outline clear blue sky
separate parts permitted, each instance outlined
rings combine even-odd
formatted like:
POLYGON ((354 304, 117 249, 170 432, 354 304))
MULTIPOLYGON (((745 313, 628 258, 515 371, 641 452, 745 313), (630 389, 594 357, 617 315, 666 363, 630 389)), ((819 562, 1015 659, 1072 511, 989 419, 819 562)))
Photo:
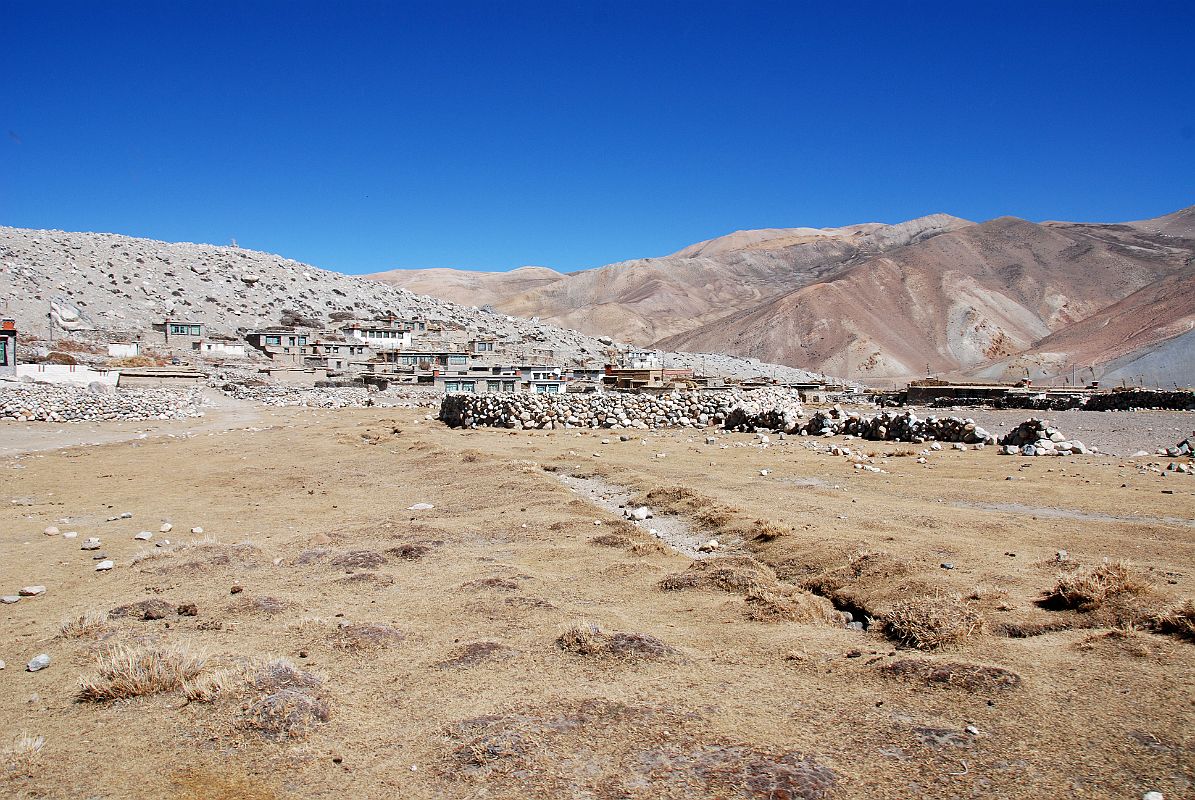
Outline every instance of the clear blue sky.
POLYGON ((570 270, 665 252, 736 229, 899 220, 939 211, 979 220, 1009 214, 1040 220, 1118 221, 1153 216, 1195 203, 1195 2, 820 2, 816 3, 486 2, 94 2, 70 4, 0 0, 0 225, 125 233, 173 241, 229 242, 348 272, 435 266, 500 269, 535 263, 570 270))

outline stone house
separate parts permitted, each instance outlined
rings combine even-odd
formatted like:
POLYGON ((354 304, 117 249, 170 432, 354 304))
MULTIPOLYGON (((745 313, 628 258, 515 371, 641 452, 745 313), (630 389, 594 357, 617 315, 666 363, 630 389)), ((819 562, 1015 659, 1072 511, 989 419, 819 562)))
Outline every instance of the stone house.
POLYGON ((193 348, 195 342, 201 341, 206 335, 206 326, 203 322, 172 318, 166 318, 163 322, 152 325, 152 329, 161 335, 163 343, 167 346, 186 348, 193 348))
POLYGON ((16 353, 17 331, 15 321, 11 319, 2 319, 0 323, 0 375, 16 375, 16 353))

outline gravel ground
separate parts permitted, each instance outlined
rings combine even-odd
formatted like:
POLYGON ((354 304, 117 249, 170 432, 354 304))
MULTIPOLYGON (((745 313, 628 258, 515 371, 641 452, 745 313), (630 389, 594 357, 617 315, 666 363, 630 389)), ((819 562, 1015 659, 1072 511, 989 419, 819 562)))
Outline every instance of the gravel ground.
POLYGON ((1078 439, 1088 446, 1097 446, 1101 452, 1123 456, 1142 450, 1152 453, 1158 448, 1173 446, 1195 432, 1195 413, 1176 411, 1103 412, 1074 410, 1049 412, 1036 412, 1025 410, 999 410, 961 407, 936 409, 916 408, 918 416, 939 415, 958 415, 972 418, 997 436, 1002 436, 1019 423, 1034 416, 1047 418, 1068 436, 1078 439))

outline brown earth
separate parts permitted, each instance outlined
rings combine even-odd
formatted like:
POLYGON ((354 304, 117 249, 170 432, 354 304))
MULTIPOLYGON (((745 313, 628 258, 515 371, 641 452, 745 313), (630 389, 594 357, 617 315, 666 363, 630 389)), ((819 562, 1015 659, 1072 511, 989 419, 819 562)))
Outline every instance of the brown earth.
POLYGON ((5 497, 0 513, 0 592, 43 583, 47 594, 0 608, 0 796, 17 798, 582 797, 866 798, 949 797, 1137 797, 1151 789, 1173 798, 1195 794, 1195 642, 1153 630, 1155 618, 1195 592, 1195 477, 1146 475, 1117 458, 1017 459, 986 451, 943 451, 919 466, 901 445, 865 444, 886 473, 862 473, 794 438, 762 449, 749 435, 652 434, 623 442, 608 433, 454 431, 413 412, 266 410, 251 429, 211 430, 190 438, 163 436, 3 458, 5 497), (699 570, 633 525, 571 493, 555 476, 567 473, 621 486, 724 542, 727 556, 699 570), (153 694, 112 701, 80 700, 79 676, 97 677, 95 659, 117 644, 190 675, 180 687, 163 671, 153 694), (1049 609, 1040 604, 1062 571, 1078 579, 1106 560, 1128 560, 1135 584, 1094 607, 1049 609), (895 644, 884 619, 915 635, 950 607, 963 610, 961 638, 931 652, 895 644), (854 632, 815 615, 759 614, 822 602, 811 590, 877 624, 854 632), (100 574, 78 542, 94 534, 117 568, 100 574), (131 537, 166 520, 175 526, 146 545, 131 537), (23 672, 24 662, 44 651, 54 662, 40 673, 23 672), (51 523, 81 538, 42 535, 51 523), (59 622, 94 612, 61 635, 59 622), (403 431, 384 440, 368 434, 380 428, 403 431))

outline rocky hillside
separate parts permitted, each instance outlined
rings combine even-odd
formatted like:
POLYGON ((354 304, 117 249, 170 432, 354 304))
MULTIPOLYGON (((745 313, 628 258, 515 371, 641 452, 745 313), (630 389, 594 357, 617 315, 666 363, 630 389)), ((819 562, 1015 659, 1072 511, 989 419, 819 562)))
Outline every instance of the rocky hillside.
POLYGON ((557 322, 591 333, 614 332, 641 345, 733 353, 878 382, 934 374, 1012 378, 1069 375, 1072 363, 1088 364, 1092 375, 1121 376, 1129 364, 1152 364, 1145 381, 1157 384, 1185 349, 1169 345, 1195 325, 1195 300, 1189 287, 1195 278, 1195 210, 1195 206, 1159 218, 1120 224, 1034 223, 1008 216, 978 224, 941 214, 896 225, 865 224, 833 229, 796 228, 743 231, 689 246, 668 257, 619 263, 579 273, 490 303, 500 310, 557 322))
POLYGON ((508 297, 542 288, 565 278, 564 274, 544 267, 526 266, 506 272, 487 272, 438 268, 427 269, 395 270, 367 276, 387 284, 404 288, 418 294, 427 294, 461 304, 483 307, 497 303, 508 297))
MULTIPOLYGON (((233 334, 236 330, 299 322, 316 328, 343 319, 367 319, 391 314, 441 322, 461 335, 489 335, 529 348, 554 350, 557 361, 602 364, 611 352, 610 342, 553 325, 488 312, 362 278, 329 271, 272 254, 236 248, 186 243, 169 243, 110 234, 34 230, 0 227, 0 313, 15 318, 21 331, 44 338, 49 332, 49 314, 54 306, 60 335, 64 328, 136 335, 167 316, 206 323, 211 333, 233 334)), ((739 358, 675 353, 668 361, 675 365, 703 363, 713 372, 742 377, 773 373, 775 368, 739 358)), ((808 372, 780 368, 776 375, 796 380, 808 380, 808 372)))

